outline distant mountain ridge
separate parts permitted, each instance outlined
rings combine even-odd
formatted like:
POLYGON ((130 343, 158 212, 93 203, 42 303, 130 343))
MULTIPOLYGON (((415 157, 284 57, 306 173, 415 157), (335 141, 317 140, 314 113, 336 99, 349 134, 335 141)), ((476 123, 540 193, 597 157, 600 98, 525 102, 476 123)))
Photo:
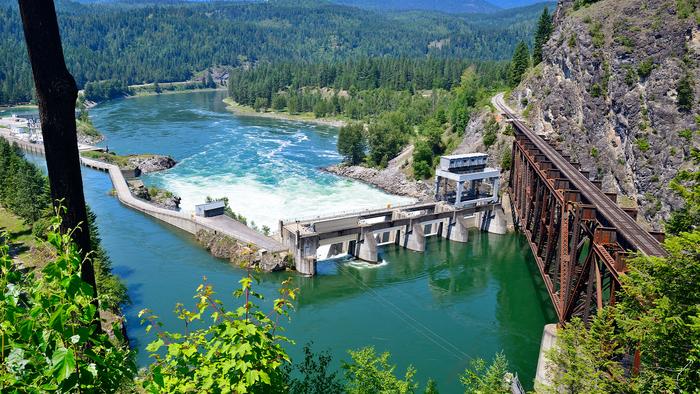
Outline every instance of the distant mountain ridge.
POLYGON ((501 8, 485 0, 331 0, 333 3, 367 9, 388 10, 421 10, 438 11, 448 13, 483 13, 496 11, 501 8))
MULTIPOLYGON (((395 11, 416 10, 435 11, 454 14, 459 13, 488 13, 511 8, 523 7, 544 2, 545 0, 326 0, 332 3, 359 8, 373 10, 395 11)), ((192 2, 214 2, 218 1, 241 2, 266 2, 272 0, 72 0, 81 3, 119 3, 142 4, 150 3, 153 4, 170 4, 192 2)))

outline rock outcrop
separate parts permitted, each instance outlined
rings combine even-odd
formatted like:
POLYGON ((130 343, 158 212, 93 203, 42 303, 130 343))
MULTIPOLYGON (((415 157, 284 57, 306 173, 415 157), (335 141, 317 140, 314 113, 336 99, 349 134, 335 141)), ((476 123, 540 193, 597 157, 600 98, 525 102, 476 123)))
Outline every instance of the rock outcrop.
POLYGON ((510 97, 511 105, 519 107, 536 132, 548 135, 557 140, 561 148, 597 179, 602 181, 604 190, 617 192, 637 202, 646 221, 655 229, 659 229, 672 210, 681 207, 681 201, 667 185, 680 169, 692 167, 689 157, 691 147, 700 143, 698 132, 698 99, 700 95, 700 32, 692 2, 653 0, 602 0, 577 10, 571 0, 561 0, 555 15, 555 30, 543 50, 543 62, 532 70, 510 97), (682 104, 689 94, 691 98, 686 106, 682 104))
POLYGON ((413 146, 409 146, 395 158, 390 161, 385 169, 372 168, 361 166, 350 166, 342 164, 332 166, 324 168, 324 170, 331 173, 360 181, 376 187, 392 194, 415 198, 421 201, 431 201, 433 198, 433 186, 427 181, 415 181, 407 176, 405 170, 409 165, 413 150, 413 146))
POLYGON ((176 210, 176 211, 180 209, 181 198, 169 191, 153 187, 147 188, 141 180, 136 179, 127 181, 128 186, 132 194, 136 197, 143 200, 151 202, 153 204, 167 209, 176 210))
POLYGON ((147 173, 161 171, 169 169, 173 167, 177 164, 175 160, 169 156, 155 155, 138 155, 134 156, 129 156, 128 159, 129 166, 139 169, 141 173, 147 173))
POLYGON ((225 259, 244 267, 251 268, 258 268, 265 272, 269 272, 282 271, 291 265, 290 255, 286 253, 272 253, 261 251, 251 246, 246 245, 236 240, 224 235, 218 234, 208 231, 201 230, 196 235, 197 241, 205 247, 215 257, 225 259))

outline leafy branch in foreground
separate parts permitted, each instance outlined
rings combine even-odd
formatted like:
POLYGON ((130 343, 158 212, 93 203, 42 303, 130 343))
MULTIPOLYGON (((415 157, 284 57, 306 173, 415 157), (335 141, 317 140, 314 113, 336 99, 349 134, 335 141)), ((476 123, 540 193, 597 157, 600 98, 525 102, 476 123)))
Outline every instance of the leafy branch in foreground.
POLYGON ((90 391, 95 392, 114 392, 129 385, 135 372, 134 357, 121 333, 120 321, 113 322, 112 330, 115 338, 110 338, 106 333, 96 332, 94 321, 95 312, 93 287, 81 279, 80 272, 82 260, 76 245, 72 241, 70 233, 60 234, 61 219, 57 216, 52 221, 47 235, 48 243, 55 253, 55 259, 47 264, 40 275, 19 271, 8 254, 8 246, 4 240, 0 248, 0 322, 1 349, 0 392, 43 392, 47 391, 70 392, 90 391))
POLYGON ((189 310, 179 303, 176 307, 177 318, 184 322, 186 329, 198 326, 205 326, 182 334, 160 330, 162 326, 157 317, 144 310, 139 313, 143 323, 147 322, 146 331, 156 330, 157 338, 146 347, 155 361, 151 365, 143 386, 150 392, 187 392, 202 391, 247 393, 252 392, 285 392, 287 377, 283 367, 290 363, 290 359, 281 344, 294 342, 277 333, 279 316, 287 317, 298 290, 289 288, 290 280, 284 281, 280 289, 280 298, 273 301, 273 309, 268 316, 253 303, 252 299, 262 300, 263 296, 252 290, 253 277, 250 273, 239 281, 241 287, 233 293, 234 298, 244 300, 243 304, 233 311, 226 310, 221 300, 215 299, 213 287, 205 282, 198 287, 194 297, 197 301, 195 309, 189 310), (213 322, 209 325, 207 317, 213 322))
POLYGON ((508 371, 508 361, 503 353, 498 353, 495 357, 491 365, 488 367, 483 359, 476 359, 471 361, 471 369, 467 369, 464 374, 460 378, 460 382, 465 386, 465 393, 473 393, 506 394, 511 393, 511 386, 514 378, 513 374, 508 371))

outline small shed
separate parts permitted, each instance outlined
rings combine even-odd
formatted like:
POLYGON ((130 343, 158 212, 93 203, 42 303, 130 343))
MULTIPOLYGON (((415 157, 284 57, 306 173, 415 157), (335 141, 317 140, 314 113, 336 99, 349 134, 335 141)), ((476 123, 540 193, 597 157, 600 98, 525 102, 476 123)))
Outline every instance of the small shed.
POLYGON ((210 217, 219 216, 224 214, 225 206, 225 201, 214 201, 209 203, 197 205, 195 207, 195 212, 197 216, 204 217, 210 217))

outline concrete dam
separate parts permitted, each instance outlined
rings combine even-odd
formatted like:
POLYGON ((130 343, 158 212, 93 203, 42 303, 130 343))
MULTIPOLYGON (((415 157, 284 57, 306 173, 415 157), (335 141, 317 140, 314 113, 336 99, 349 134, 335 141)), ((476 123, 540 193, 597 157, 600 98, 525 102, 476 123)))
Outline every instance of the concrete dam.
MULTIPOLYGON (((315 275, 317 261, 341 254, 347 254, 371 263, 378 263, 378 246, 395 244, 417 252, 424 252, 427 237, 440 236, 453 241, 464 243, 468 241, 468 231, 472 228, 499 234, 506 233, 507 215, 500 203, 499 188, 500 169, 486 167, 487 155, 477 153, 463 155, 443 156, 436 171, 435 188, 435 202, 430 202, 301 219, 279 220, 278 234, 267 236, 225 215, 221 206, 215 202, 197 206, 197 213, 167 209, 137 198, 129 190, 124 174, 116 165, 81 157, 81 163, 85 166, 108 173, 120 203, 192 234, 204 230, 224 235, 243 243, 256 246, 260 253, 290 252, 293 258, 296 270, 303 275, 315 275), (329 246, 328 251, 319 257, 319 248, 329 246)), ((2 132, 0 136, 17 145, 24 150, 36 154, 44 154, 44 148, 41 143, 25 140, 11 133, 2 132)), ((79 151, 102 151, 99 147, 80 144, 79 151)))

